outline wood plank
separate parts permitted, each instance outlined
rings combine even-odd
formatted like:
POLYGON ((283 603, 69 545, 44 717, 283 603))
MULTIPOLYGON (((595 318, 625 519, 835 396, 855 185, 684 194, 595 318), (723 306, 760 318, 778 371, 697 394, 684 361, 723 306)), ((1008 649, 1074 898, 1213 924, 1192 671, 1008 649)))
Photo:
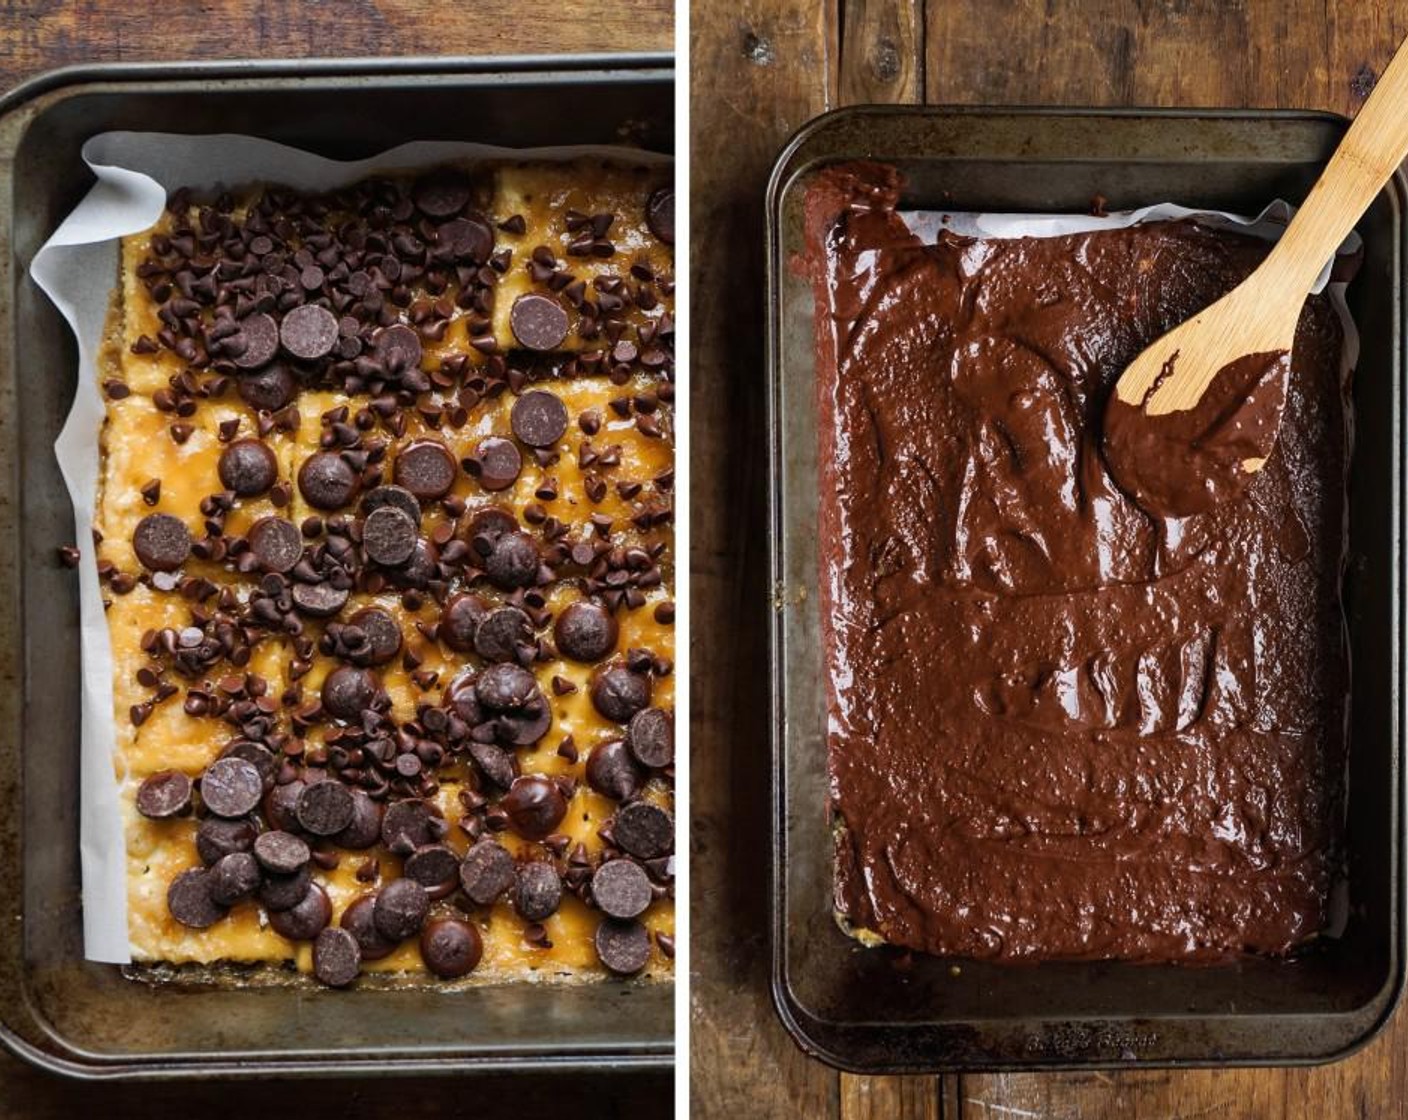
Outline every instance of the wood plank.
MULTIPOLYGON (((1080 4, 1052 0, 934 0, 926 14, 926 97, 931 102, 1308 107, 1353 114, 1408 29, 1408 4, 1253 0, 1232 4, 1195 0, 1157 5, 1128 0, 1090 0, 1080 4)), ((949 1111, 970 1120, 1019 1120, 1192 1117, 1392 1116, 1401 1115, 1408 1090, 1408 1019, 1401 1013, 1378 1041, 1345 1062, 1310 1069, 1164 1072, 1132 1074, 963 1076, 949 1111)))
POLYGON ((703 1118, 794 1116, 823 1120, 838 1117, 837 1074, 803 1056, 782 1028, 769 1001, 766 865, 771 817, 767 763, 766 621, 760 610, 766 587, 766 469, 760 318, 764 188, 772 160, 790 132, 830 104, 835 87, 835 6, 828 0, 695 0, 691 15, 692 86, 691 279, 691 607, 693 616, 691 703, 692 1113, 703 1118))
POLYGON ((941 1085, 939 1079, 919 1076, 871 1077, 840 1074, 840 1112, 842 1120, 941 1120, 941 1085))
POLYGON ((509 54, 672 49, 674 8, 670 0, 630 0, 615 4, 575 5, 524 4, 515 0, 477 0, 471 5, 422 0, 340 0, 336 3, 304 3, 282 0, 204 0, 200 3, 156 3, 149 0, 17 0, 5 5, 0 21, 0 69, 6 89, 21 77, 62 64, 178 58, 201 59, 230 58, 509 54))
POLYGON ((840 43, 840 104, 891 103, 909 103, 923 101, 922 6, 912 0, 849 0, 844 6, 844 19, 840 43))
POLYGON ((1340 1116, 1335 1112, 1288 1111, 1281 1070, 1205 1071, 1122 1073, 964 1075, 959 1080, 957 1115, 966 1120, 1212 1120, 1278 1120, 1283 1117, 1340 1116))
MULTIPOLYGON (((256 0, 203 0, 199 3, 155 3, 138 0, 12 0, 0 15, 0 90, 52 67, 77 63, 183 58, 445 55, 672 49, 674 9, 672 0, 633 0, 611 5, 527 5, 514 0, 477 0, 471 5, 418 0, 346 0, 323 4, 256 0)), ((587 1102, 592 1117, 668 1117, 674 1082, 671 1074, 505 1077, 452 1080, 439 1078, 133 1085, 67 1081, 40 1072, 0 1049, 0 1119, 62 1120, 96 1114, 116 1120, 166 1115, 335 1117, 345 1120, 403 1115, 433 1117, 476 1113, 480 1102, 509 1102, 515 1117, 560 1117, 564 1098, 587 1102)))

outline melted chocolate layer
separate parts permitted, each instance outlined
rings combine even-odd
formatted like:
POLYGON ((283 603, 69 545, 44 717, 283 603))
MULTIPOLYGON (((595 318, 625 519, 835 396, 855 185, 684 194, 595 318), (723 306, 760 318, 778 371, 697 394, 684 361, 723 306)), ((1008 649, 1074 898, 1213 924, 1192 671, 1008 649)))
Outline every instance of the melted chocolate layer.
POLYGON ((934 953, 1004 959, 1099 958, 1214 961, 1245 953, 1285 954, 1324 926, 1340 826, 1348 676, 1340 586, 1344 552, 1347 397, 1337 369, 1342 334, 1326 301, 1311 299, 1299 325, 1281 431, 1270 459, 1241 495, 1184 520, 1149 515, 1112 482, 1100 451, 1101 417, 1118 374, 1151 341, 1236 285, 1265 255, 1265 243, 1183 222, 1044 239, 974 240, 947 235, 924 247, 894 214, 898 179, 890 169, 853 164, 826 172, 808 198, 809 261, 818 294, 821 494, 821 542, 832 809, 837 822, 836 907, 847 920, 898 944, 934 953))

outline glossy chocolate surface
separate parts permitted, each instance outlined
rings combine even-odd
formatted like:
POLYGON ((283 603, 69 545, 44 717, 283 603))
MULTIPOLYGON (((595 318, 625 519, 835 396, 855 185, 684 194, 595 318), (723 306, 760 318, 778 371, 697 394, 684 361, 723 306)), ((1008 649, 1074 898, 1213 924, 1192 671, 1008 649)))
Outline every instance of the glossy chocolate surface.
POLYGON ((1113 483, 1101 452, 1102 416, 1118 374, 1148 343, 1237 284, 1264 256, 1266 243, 1181 222, 1043 239, 973 240, 947 235, 921 246, 895 214, 898 180, 889 168, 855 164, 829 169, 808 195, 809 265, 818 297, 822 601, 828 675, 828 746, 837 847, 835 903, 848 922, 896 944, 939 954, 1006 959, 1222 960, 1246 953, 1286 954, 1325 926, 1341 833, 1348 671, 1340 588, 1344 560, 1348 401, 1339 373, 1340 327, 1326 300, 1311 299, 1299 325, 1281 432, 1268 462, 1243 491, 1190 518, 1151 515, 1113 483))

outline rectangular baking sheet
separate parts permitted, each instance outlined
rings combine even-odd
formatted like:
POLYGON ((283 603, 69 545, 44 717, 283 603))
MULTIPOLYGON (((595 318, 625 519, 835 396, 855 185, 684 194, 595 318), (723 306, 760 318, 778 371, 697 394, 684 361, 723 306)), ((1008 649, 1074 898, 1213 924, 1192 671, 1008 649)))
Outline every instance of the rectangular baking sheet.
POLYGON ((832 921, 832 844, 827 817, 825 699, 819 627, 814 317, 810 284, 793 263, 803 248, 802 201, 811 171, 832 162, 869 157, 899 166, 906 182, 902 210, 1084 214, 1098 194, 1115 211, 1172 198, 1192 208, 1256 214, 1273 198, 1302 199, 1339 138, 1343 122, 1327 115, 1298 113, 865 108, 830 114, 803 128, 778 158, 768 196, 768 334, 770 379, 773 731, 775 808, 773 875, 773 995, 782 1019, 804 1050, 840 1068, 869 1072, 1315 1062, 1340 1056, 1367 1040, 1387 1018, 1401 989, 1401 605, 1404 183, 1395 178, 1357 228, 1365 243, 1365 263, 1347 298, 1362 341, 1354 387, 1355 455, 1351 471, 1347 611, 1354 671, 1350 757, 1348 911, 1342 936, 1291 962, 1254 959, 1219 968, 1066 962, 1017 967, 860 948, 832 921))
POLYGON ((538 58, 264 62, 97 67, 46 75, 0 100, 0 257, 9 298, 0 302, 0 505, 11 531, 0 540, 0 664, 7 686, 0 690, 0 870, 11 887, 0 907, 0 1041, 33 1063, 74 1076, 106 1079, 527 1070, 668 1068, 673 1060, 673 984, 487 985, 454 994, 425 989, 335 993, 291 987, 133 984, 115 967, 83 960, 79 850, 79 596, 71 574, 55 564, 55 548, 73 539, 73 510, 51 449, 75 392, 76 352, 66 323, 26 274, 35 252, 94 182, 79 156, 84 140, 115 130, 251 134, 341 160, 365 158, 413 139, 476 142, 507 147, 624 144, 661 152, 674 150, 672 57, 635 55, 538 58))

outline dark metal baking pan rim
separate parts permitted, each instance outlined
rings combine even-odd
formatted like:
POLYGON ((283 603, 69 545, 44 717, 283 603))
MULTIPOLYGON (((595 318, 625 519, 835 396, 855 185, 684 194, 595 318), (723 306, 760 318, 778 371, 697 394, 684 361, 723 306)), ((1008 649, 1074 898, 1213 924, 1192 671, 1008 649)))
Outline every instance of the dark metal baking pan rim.
MULTIPOLYGON (((86 1081, 161 1081, 199 1078, 330 1077, 386 1075, 433 1076, 498 1073, 639 1073, 672 1070, 676 1046, 673 1037, 662 1041, 574 1043, 555 1039, 539 1049, 521 1046, 467 1053, 419 1054, 367 1048, 342 1056, 309 1050, 234 1052, 222 1057, 193 1052, 173 1052, 149 1059, 128 1052, 110 1057, 77 1047, 58 1033, 26 991, 21 1006, 42 1039, 54 1041, 55 1051, 47 1050, 0 1021, 0 1044, 20 1059, 57 1076, 86 1081)), ((449 83, 462 78, 497 76, 542 84, 557 75, 576 83, 598 74, 607 83, 660 82, 673 80, 675 59, 671 52, 619 52, 592 54, 359 58, 263 59, 84 64, 55 68, 27 79, 0 96, 0 119, 8 120, 47 95, 96 88, 129 88, 136 93, 193 86, 205 91, 258 90, 264 82, 314 89, 346 84, 357 89, 410 79, 412 85, 449 83)), ((0 950, 23 969, 22 926, 9 926, 0 937, 0 950)), ((12 262, 11 287, 28 262, 16 259, 5 207, 6 227, 0 230, 0 255, 12 262)), ((21 812, 15 812, 0 825, 11 835, 4 846, 19 860, 21 812)), ((20 789, 20 744, 11 744, 5 766, 14 766, 14 785, 0 772, 0 788, 20 789)), ((673 990, 674 978, 635 985, 673 990)), ((14 337, 3 340, 6 361, 13 360, 14 337)), ((6 180, 13 176, 13 166, 7 163, 0 172, 6 180)), ((23 875, 23 863, 6 869, 23 875)))
MULTIPOLYGON (((857 1021, 813 1031, 808 1014, 790 991, 788 964, 787 874, 789 801, 787 774, 786 642, 787 614, 769 602, 770 743, 772 759, 772 849, 769 867, 770 996, 783 1026, 805 1054, 839 1070, 857 1074, 932 1074, 966 1072, 1080 1071, 1325 1065, 1349 1057, 1377 1038, 1397 1010, 1405 985, 1405 963, 1401 945, 1395 948, 1391 976, 1361 1007, 1379 1007, 1371 1022, 1345 1044, 1323 1052, 1293 1056, 1222 1054, 1190 1058, 1077 1058, 1040 1052, 1021 1059, 946 1061, 926 1057, 926 1034, 931 1040, 944 1032, 940 1024, 909 1021, 857 1021), (890 1049, 889 1056, 876 1060, 876 1049, 890 1049), (847 1045, 862 1035, 869 1035, 860 1046, 847 1045), (858 1061, 853 1050, 869 1052, 858 1061)), ((771 170, 765 194, 765 345, 769 472, 769 591, 787 588, 783 549, 787 520, 782 491, 784 443, 780 418, 783 383, 781 324, 782 283, 790 262, 783 259, 782 201, 798 178, 816 168, 845 159, 868 159, 869 152, 800 154, 814 135, 833 125, 872 118, 949 116, 976 119, 990 116, 1234 121, 1319 122, 1345 127, 1349 118, 1329 111, 1288 109, 969 105, 859 105, 830 110, 802 124, 783 145, 771 170)), ((1406 927, 1401 744, 1393 746, 1395 785, 1391 799, 1395 832, 1393 917, 1400 932, 1406 927)), ((1405 608, 1400 570, 1393 610, 1395 629, 1395 730, 1399 730, 1404 689, 1405 608)), ((1408 218, 1408 182, 1401 168, 1384 190, 1393 192, 1401 221, 1408 218)), ((1403 509, 1394 494, 1393 532, 1401 570, 1401 544, 1408 532, 1403 509)), ((1113 1021, 1108 1017, 1071 1018, 1058 1026, 1096 1031, 1113 1021)), ((1178 1018, 1166 1015, 1153 1019, 1114 1019, 1120 1027, 1156 1026, 1178 1018)), ((1401 443, 1408 397, 1402 394, 1392 423, 1401 443)), ((1403 333, 1408 293, 1402 293, 1393 314, 1397 329, 1403 333)), ((1190 1016, 1190 1021, 1213 1022, 1218 1016, 1190 1016)), ((1396 260, 1406 251, 1401 228, 1396 260)), ((1400 378, 1404 362, 1401 345, 1396 355, 1400 378)), ((1053 1023, 1026 1021, 1033 1030, 1053 1023)), ((1401 447, 1395 452, 1400 469, 1404 459, 1401 447)), ((889 151, 873 158, 894 159, 889 151)))
POLYGON ((320 1059, 302 1056, 288 1061, 263 1058, 206 1060, 195 1056, 191 1061, 101 1062, 95 1058, 92 1064, 60 1058, 31 1046, 0 1026, 0 1042, 12 1054, 38 1068, 70 1080, 89 1082, 165 1082, 202 1078, 254 1079, 293 1077, 330 1078, 384 1076, 446 1077, 480 1074, 623 1074, 661 1072, 674 1068, 674 1050, 630 1055, 611 1052, 599 1057, 585 1052, 547 1058, 540 1053, 495 1055, 491 1057, 431 1058, 396 1057, 320 1059))
POLYGON ((49 69, 25 80, 0 96, 0 114, 7 113, 41 95, 66 87, 96 83, 160 84, 268 79, 321 81, 330 79, 403 77, 450 78, 480 74, 520 74, 539 77, 544 72, 570 72, 579 78, 583 72, 632 70, 672 72, 675 60, 671 52, 619 52, 594 54, 479 56, 408 56, 377 58, 249 59, 199 61, 83 63, 49 69))

